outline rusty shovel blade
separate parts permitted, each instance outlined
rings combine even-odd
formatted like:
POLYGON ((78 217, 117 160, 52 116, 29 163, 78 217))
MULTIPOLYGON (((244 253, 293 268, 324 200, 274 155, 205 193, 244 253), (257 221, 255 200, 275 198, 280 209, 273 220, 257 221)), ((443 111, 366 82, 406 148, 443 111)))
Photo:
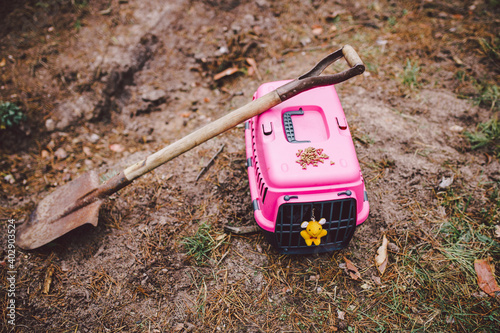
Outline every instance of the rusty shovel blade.
POLYGON ((34 249, 46 244, 74 229, 84 224, 89 223, 96 226, 98 222, 98 213, 103 200, 99 199, 89 202, 81 207, 75 207, 75 202, 80 202, 82 197, 83 198, 100 186, 98 174, 94 171, 91 171, 64 185, 53 192, 41 201, 31 215, 28 221, 19 227, 16 236, 16 244, 21 248, 27 250, 34 249))

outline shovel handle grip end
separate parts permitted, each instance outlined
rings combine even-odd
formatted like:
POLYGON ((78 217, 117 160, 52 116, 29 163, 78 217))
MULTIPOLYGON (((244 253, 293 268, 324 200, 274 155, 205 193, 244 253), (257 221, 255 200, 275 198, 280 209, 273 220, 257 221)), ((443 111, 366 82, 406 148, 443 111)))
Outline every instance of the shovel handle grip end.
POLYGON ((359 66, 363 66, 363 71, 364 69, 364 65, 361 59, 355 50, 349 45, 345 45, 342 49, 342 52, 349 66, 349 67, 354 68, 359 66))
POLYGON ((349 45, 345 45, 344 47, 330 54, 324 58, 318 63, 308 72, 301 76, 297 79, 286 84, 276 90, 278 93, 282 102, 300 93, 313 88, 337 84, 347 80, 364 72, 365 67, 357 52, 349 45), (350 68, 336 74, 326 75, 320 75, 327 67, 344 56, 350 68))

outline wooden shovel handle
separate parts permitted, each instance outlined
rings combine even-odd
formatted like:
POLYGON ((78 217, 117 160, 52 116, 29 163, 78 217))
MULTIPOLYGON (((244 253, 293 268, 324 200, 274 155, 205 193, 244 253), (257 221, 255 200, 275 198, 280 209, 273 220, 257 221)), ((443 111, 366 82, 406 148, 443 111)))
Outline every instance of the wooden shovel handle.
POLYGON ((232 128, 248 119, 261 113, 281 103, 280 97, 275 90, 265 95, 209 124, 166 147, 147 157, 143 160, 129 167, 124 170, 124 176, 130 181, 135 179, 163 164, 202 143, 232 128))
POLYGON ((297 79, 290 82, 209 124, 138 162, 127 168, 103 184, 84 200, 98 197, 101 198, 109 195, 128 185, 137 178, 204 142, 267 110, 292 97, 307 90, 317 87, 336 84, 344 81, 363 72, 365 68, 361 60, 353 48, 347 45, 342 48, 330 54, 323 59, 311 70, 297 79), (326 67, 342 57, 346 59, 351 68, 342 72, 330 75, 320 75, 326 67))

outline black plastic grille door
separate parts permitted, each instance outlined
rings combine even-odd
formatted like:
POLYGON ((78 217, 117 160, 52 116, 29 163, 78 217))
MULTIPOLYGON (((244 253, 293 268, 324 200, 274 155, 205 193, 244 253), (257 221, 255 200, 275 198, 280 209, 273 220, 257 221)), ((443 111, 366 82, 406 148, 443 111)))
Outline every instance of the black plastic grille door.
POLYGON ((356 226, 356 200, 351 198, 338 200, 308 203, 287 203, 280 206, 277 217, 275 232, 275 239, 279 252, 291 254, 324 252, 342 249, 347 246, 354 233, 356 226), (315 245, 307 246, 300 233, 303 229, 301 227, 302 222, 311 220, 314 212, 314 219, 318 221, 322 218, 326 219, 323 229, 327 230, 327 235, 321 238, 321 244, 318 246, 315 245))

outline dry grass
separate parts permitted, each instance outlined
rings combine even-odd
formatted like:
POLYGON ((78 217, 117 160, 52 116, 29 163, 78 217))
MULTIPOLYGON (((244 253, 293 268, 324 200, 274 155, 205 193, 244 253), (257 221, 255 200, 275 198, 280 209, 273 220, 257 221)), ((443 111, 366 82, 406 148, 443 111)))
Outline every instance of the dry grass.
MULTIPOLYGON (((493 237, 493 224, 498 223, 498 183, 490 183, 481 188, 490 196, 478 199, 465 186, 457 186, 452 190, 432 193, 433 199, 425 202, 419 202, 405 197, 399 202, 410 214, 410 219, 401 223, 393 223, 388 235, 396 250, 390 251, 391 261, 388 270, 381 279, 377 279, 377 272, 371 264, 361 268, 363 281, 354 281, 340 268, 343 255, 353 255, 347 251, 314 257, 280 256, 267 252, 267 247, 260 236, 254 236, 252 241, 258 249, 265 249, 256 256, 266 256, 265 265, 260 266, 245 260, 251 268, 238 280, 228 284, 227 270, 221 268, 216 290, 200 285, 200 304, 204 309, 200 317, 205 326, 226 331, 286 331, 328 332, 342 330, 353 332, 396 331, 464 331, 494 332, 499 325, 498 301, 478 292, 477 281, 473 265, 474 259, 489 256, 500 259, 498 242, 493 237), (255 276, 261 277, 265 283, 255 290, 250 290, 245 282, 255 280, 255 276), (429 209, 445 209, 445 216, 428 216, 429 209), (471 210, 470 206, 475 199, 484 208, 471 210), (492 213, 496 218, 488 218, 492 213)), ((383 59, 373 50, 363 49, 361 53, 373 69, 370 74, 377 75, 383 70, 393 74, 403 85, 413 90, 434 84, 428 59, 437 56, 436 29, 425 20, 425 13, 435 13, 445 4, 437 3, 428 10, 406 7, 412 15, 398 14, 384 24, 382 30, 406 40, 404 52, 383 59), (395 71, 391 67, 395 61, 399 62, 401 71, 395 71)), ((386 170, 396 168, 393 160, 383 158, 365 164, 367 181, 373 187, 388 174, 386 170)), ((376 244, 358 244, 354 248, 375 255, 376 244)), ((451 46, 468 32, 464 31, 446 42, 451 46)), ((373 40, 373 35, 355 37, 361 40, 373 40)), ((485 29, 472 23, 471 32, 485 29)), ((457 20, 463 20, 463 14, 454 14, 457 20)), ((231 245, 228 258, 235 256, 231 245)), ((464 50, 454 49, 462 58, 464 50)), ((370 140, 357 140, 364 144, 371 144, 370 140)), ((344 35, 345 40, 353 39, 344 35)), ((368 264, 364 257, 361 262, 368 264)), ((210 279, 210 274, 204 277, 210 279)))

